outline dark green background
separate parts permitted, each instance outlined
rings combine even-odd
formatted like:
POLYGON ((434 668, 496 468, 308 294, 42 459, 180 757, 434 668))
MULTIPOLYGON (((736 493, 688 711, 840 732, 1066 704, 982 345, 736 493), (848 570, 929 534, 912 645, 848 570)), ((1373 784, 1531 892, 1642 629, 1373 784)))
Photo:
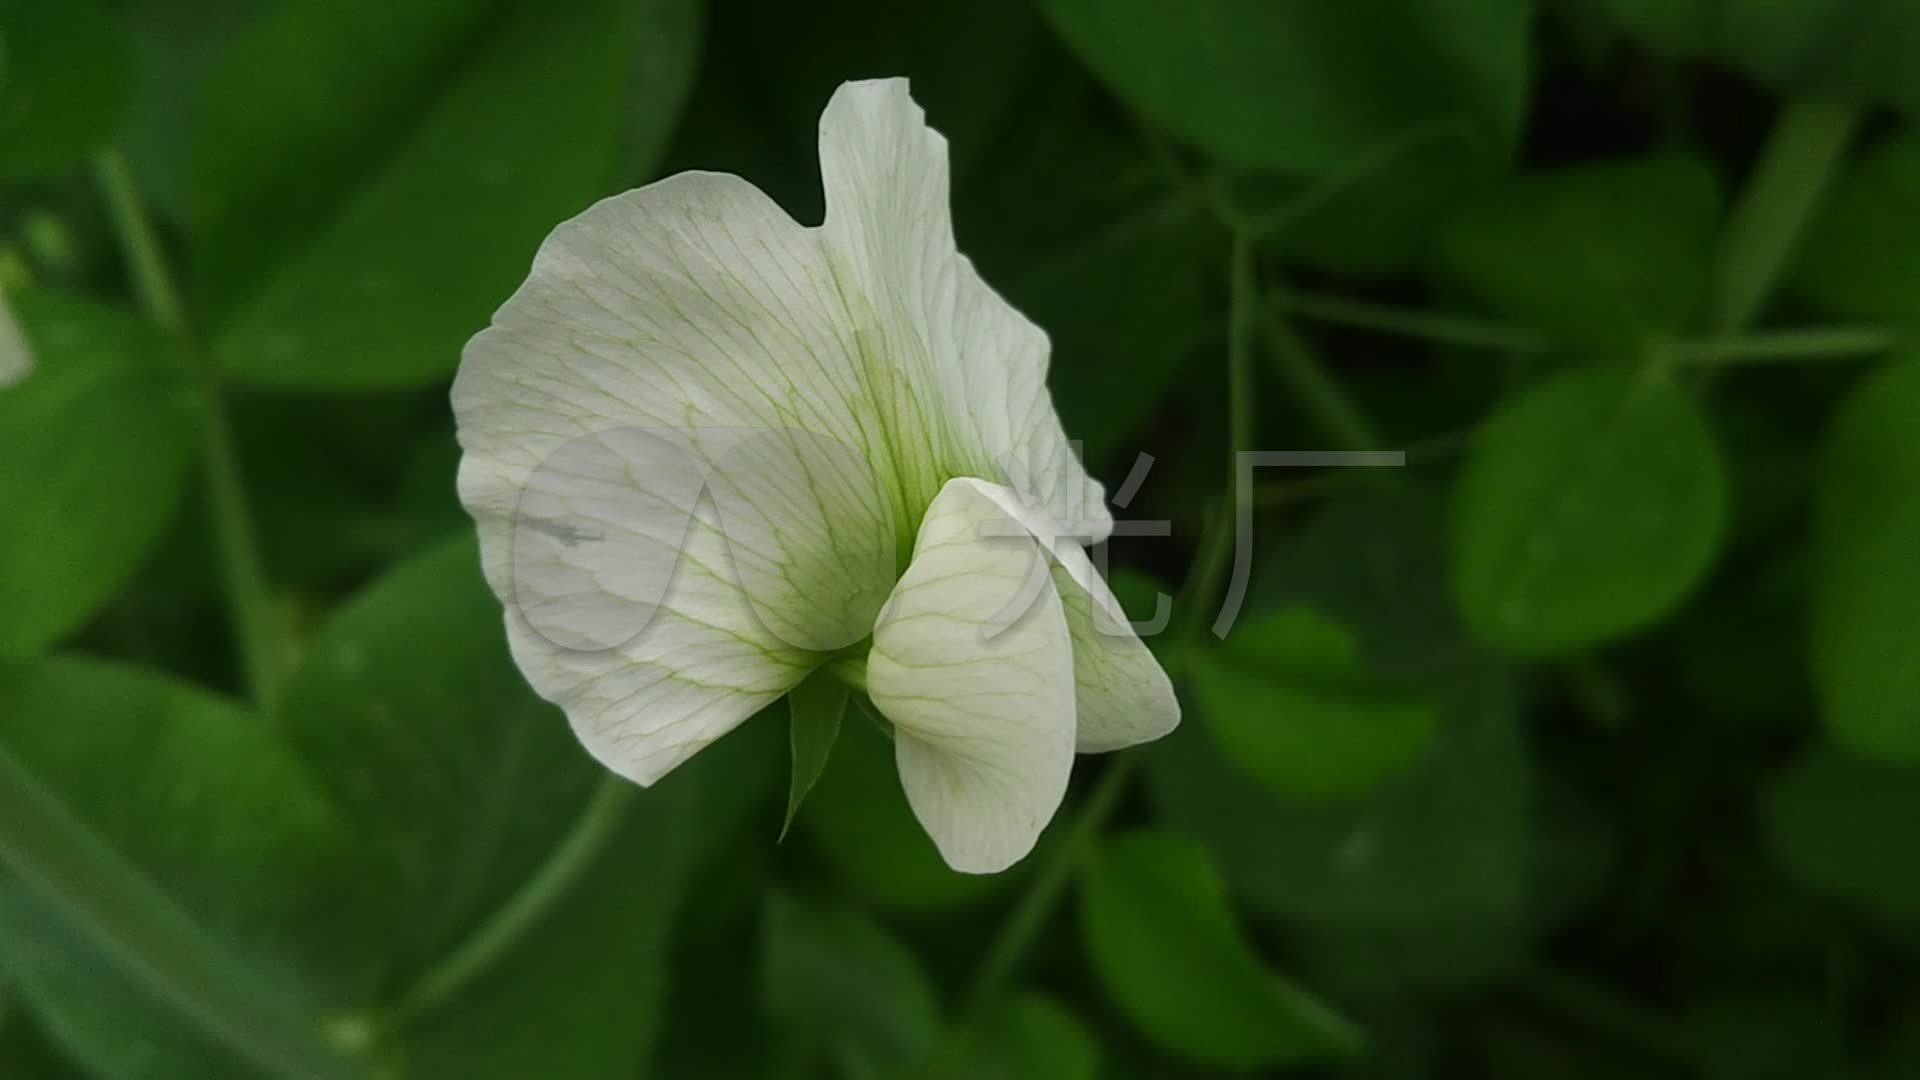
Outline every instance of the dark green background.
POLYGON ((1920 7, 1900 0, 987 0, 964 4, 743 0, 0 0, 0 283, 40 367, 0 397, 0 1018, 0 1077, 260 1076, 263 1061, 388 1078, 813 1077, 1682 1077, 1883 1080, 1920 1075, 1920 368, 1903 342, 1920 306, 1920 7), (1131 601, 1173 594, 1175 633, 1153 639, 1186 704, 1178 732, 1117 758, 1082 758, 1069 802, 1030 859, 994 879, 948 872, 906 808, 883 736, 851 720, 784 842, 787 718, 779 706, 614 811, 561 718, 518 680, 459 505, 446 388, 463 342, 518 283, 541 236, 594 199, 684 168, 738 171, 809 223, 820 211, 813 125, 840 80, 902 74, 952 147, 955 231, 989 282, 1051 333, 1055 404, 1111 490, 1146 452, 1154 467, 1122 518, 1170 521, 1171 537, 1115 541, 1116 587, 1131 601), (1261 470, 1249 599, 1231 636, 1215 641, 1217 526, 1234 440, 1254 449, 1406 449, 1405 470, 1261 470), (516 923, 526 888, 585 836, 584 857, 516 923))

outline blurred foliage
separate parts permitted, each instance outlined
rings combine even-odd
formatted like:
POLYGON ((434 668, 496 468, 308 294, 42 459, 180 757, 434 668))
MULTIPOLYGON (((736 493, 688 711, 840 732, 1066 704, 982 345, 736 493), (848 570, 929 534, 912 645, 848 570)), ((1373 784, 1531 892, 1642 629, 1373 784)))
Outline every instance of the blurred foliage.
POLYGON ((0 401, 0 1075, 4 1077, 270 1076, 272 1053, 209 1009, 222 995, 158 961, 196 953, 128 928, 178 925, 262 986, 256 1012, 286 1011, 307 1059, 362 1077, 1177 1078, 1181 1076, 1903 1078, 1920 1074, 1920 372, 1903 337, 1920 318, 1920 7, 1897 0, 991 0, 956 6, 853 0, 0 0, 0 285, 37 363, 0 401), (650 791, 605 785, 556 712, 520 683, 452 488, 458 457, 444 395, 463 343, 517 284, 544 232, 595 199, 685 168, 739 171, 805 221, 821 212, 812 126, 840 80, 902 73, 953 146, 955 231, 988 280, 1050 332, 1056 405, 1110 491, 1154 456, 1122 518, 1169 521, 1170 535, 1113 542, 1118 589, 1145 619, 1168 593, 1175 631, 1150 639, 1180 683, 1188 721, 1164 742, 1081 764, 1075 794, 1033 857, 993 879, 949 871, 909 813, 881 724, 828 693, 773 707, 650 791), (1407 468, 1255 470, 1241 617, 1221 640, 1201 538, 1230 492, 1229 324, 1251 330, 1259 364, 1244 404, 1260 449, 1406 449, 1407 468), (1251 252, 1255 292, 1234 296, 1232 251, 1251 252), (145 883, 85 904, 85 882, 145 883))

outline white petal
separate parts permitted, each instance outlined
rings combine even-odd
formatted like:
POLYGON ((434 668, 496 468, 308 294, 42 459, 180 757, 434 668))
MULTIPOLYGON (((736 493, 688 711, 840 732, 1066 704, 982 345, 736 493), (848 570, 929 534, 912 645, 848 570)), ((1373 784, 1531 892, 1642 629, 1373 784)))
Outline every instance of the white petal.
POLYGON ((1171 732, 1180 720, 1180 708, 1167 674, 1135 632, 1120 604, 1082 547, 1039 506, 1028 504, 1012 489, 982 482, 977 489, 1007 517, 1032 534, 1053 559, 1052 577, 1061 597, 1072 640, 1077 701, 1077 751, 1084 753, 1106 752, 1157 739, 1171 732))
POLYGON ((23 380, 33 369, 33 356, 22 332, 5 300, 4 295, 0 295, 0 390, 23 380))
POLYGON ((998 478, 1036 496, 1052 518, 1071 526, 1085 544, 1105 539, 1113 527, 1099 484, 1088 476, 1067 441, 1044 384, 1050 348, 1045 334, 987 286, 955 246, 949 209, 949 172, 946 140, 930 128, 902 78, 842 84, 822 115, 819 142, 826 207, 824 231, 838 271, 851 282, 852 316, 872 357, 883 358, 872 380, 894 427, 926 436, 895 440, 921 506, 948 476, 966 475, 998 478))
POLYGON ((987 873, 1003 869, 1027 854, 1064 797, 1074 752, 1074 691, 1071 646, 1062 606, 1037 543, 1001 511, 979 480, 955 479, 942 488, 921 525, 913 558, 876 626, 866 675, 872 701, 895 726, 897 764, 911 807, 951 867, 966 872, 987 873))
POLYGON ((542 247, 529 279, 467 348, 452 394, 463 449, 460 494, 479 526, 488 580, 506 603, 515 657, 535 689, 564 708, 588 749, 618 772, 647 784, 792 686, 829 650, 862 640, 886 597, 903 543, 890 481, 868 466, 874 430, 853 362, 854 336, 816 231, 799 227, 759 191, 735 176, 689 173, 604 201, 556 230, 542 247))

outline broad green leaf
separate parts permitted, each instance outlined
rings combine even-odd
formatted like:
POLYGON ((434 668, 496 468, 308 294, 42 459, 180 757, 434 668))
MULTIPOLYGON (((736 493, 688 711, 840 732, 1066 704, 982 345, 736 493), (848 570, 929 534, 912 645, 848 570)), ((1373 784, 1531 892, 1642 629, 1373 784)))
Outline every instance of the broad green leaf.
POLYGON ((0 178, 60 173, 83 164, 88 154, 111 140, 128 103, 128 58, 125 42, 111 15, 93 0, 0 0, 0 178))
POLYGON ((1909 4, 1826 0, 1607 0, 1607 5, 1621 24, 1662 52, 1720 59, 1783 91, 1799 96, 1885 102, 1909 109, 1920 108, 1920 80, 1914 74, 1920 61, 1920 10, 1909 4))
POLYGON ((1920 439, 1920 364, 1907 359, 1869 377, 1842 406, 1826 438, 1816 486, 1811 613, 1811 663, 1825 724, 1837 740, 1857 753, 1920 765, 1920 439))
MULTIPOLYGON (((631 119, 627 98, 635 37, 665 26, 683 37, 673 55, 694 45, 680 0, 634 5, 608 0, 565 2, 449 0, 393 12, 386 3, 304 0, 283 10, 246 39, 207 87, 198 193, 201 278, 221 320, 214 351, 232 374, 251 383, 306 390, 404 386, 430 381, 454 369, 461 345, 520 281, 541 236, 608 188, 631 119), (343 85, 333 72, 356 71, 343 85)), ((671 114, 680 98, 659 88, 652 106, 671 114)))
POLYGON ((1042 9, 1071 48, 1124 99, 1152 121, 1234 165, 1313 174, 1341 164, 1423 121, 1460 123, 1493 148, 1511 146, 1523 120, 1528 75, 1528 26, 1532 6, 1525 0, 1496 0, 1464 6, 1439 0, 1386 0, 1333 4, 1307 0, 1222 0, 1196 5, 1168 5, 1149 0, 1043 0, 1042 9))
POLYGON ((691 765, 629 801, 625 822, 588 871, 535 927, 475 981, 425 1017, 403 1038, 406 1075, 424 1080, 516 1080, 534 1076, 627 1077, 646 1075, 668 996, 667 961, 672 929, 687 892, 700 849, 714 839, 705 833, 712 788, 735 779, 712 773, 697 777, 691 765))
MULTIPOLYGON (((15 759, 96 834, 168 895, 195 923, 304 1008, 347 1004, 368 990, 370 972, 344 946, 362 919, 374 918, 370 897, 355 890, 339 820, 268 724, 233 704, 154 675, 97 661, 51 659, 0 668, 0 741, 15 759)), ((0 882, 0 974, 31 1003, 50 1036, 75 1058, 104 1075, 175 1077, 246 1074, 225 1050, 148 992, 63 914, 10 880, 0 882)))
POLYGON ((1712 1080, 1855 1080, 1858 1075, 1846 1063, 1849 1053, 1847 1022, 1832 1003, 1808 989, 1791 992, 1749 990, 1716 996, 1692 1005, 1681 1019, 1681 1028, 1712 1080))
POLYGON ((1106 841, 1087 871, 1081 886, 1081 925, 1093 968, 1109 994, 1139 1029, 1163 1049, 1198 1064, 1243 1070, 1341 1057, 1359 1048, 1359 1032, 1316 999, 1286 982, 1262 963, 1236 923, 1219 878, 1199 844, 1176 833, 1140 832, 1106 841))
POLYGON ((1195 654, 1191 673, 1193 692, 1214 738, 1238 766, 1275 793, 1310 798, 1334 798, 1365 792, 1410 764, 1431 742, 1435 720, 1433 707, 1417 693, 1375 677, 1360 664, 1355 640, 1343 627, 1301 605, 1239 624, 1220 647, 1195 654))
POLYGON ((1920 829, 1920 771, 1859 759, 1833 749, 1817 748, 1802 757, 1770 786, 1765 798, 1764 819, 1768 845, 1778 866, 1813 893, 1842 900, 1901 923, 1920 923, 1920 861, 1913 857, 1913 838, 1920 829))
POLYGON ((1509 401, 1481 428, 1462 467, 1453 497, 1451 586, 1467 624, 1481 640, 1510 653, 1531 656, 1565 653, 1612 640, 1656 622, 1675 609, 1706 574, 1721 545, 1727 513, 1727 480, 1713 437, 1690 394, 1658 375, 1613 368, 1594 368, 1561 374, 1509 401))
POLYGON ((1706 298, 1721 203, 1717 182, 1704 161, 1688 156, 1668 156, 1580 165, 1523 177, 1489 191, 1440 230, 1437 247, 1439 271, 1495 312, 1537 328, 1573 345, 1632 352, 1653 335, 1682 329, 1698 314, 1706 298))
POLYGON ((36 360, 36 370, 20 384, 0 392, 0 502, 11 521, 32 526, 0 529, 0 657, 33 654, 72 632, 117 591, 138 568, 174 516, 186 484, 196 442, 191 399, 164 358, 169 349, 152 331, 132 317, 82 301, 44 293, 10 297, 36 360))
POLYGON ((499 604, 481 580, 476 543, 470 536, 449 541, 398 567, 348 603, 322 632, 284 688, 281 709, 285 731, 386 875, 379 888, 387 906, 381 924, 366 926, 364 946, 399 974, 443 953, 523 881, 576 818, 596 774, 559 712, 536 698, 524 685, 507 651, 499 604))
POLYGON ((1847 167, 1828 193, 1803 238, 1791 281, 1794 290, 1809 302, 1837 316, 1911 324, 1920 320, 1920 137, 1903 132, 1886 139, 1847 167))
POLYGON ((1084 1025, 1067 1008, 1055 1000, 1035 994, 1019 994, 1001 999, 987 1009, 984 1017, 958 1034, 931 1071, 930 1080, 1094 1080, 1099 1074, 1099 1046, 1084 1025))
POLYGON ((961 906, 989 895, 1003 885, 1008 875, 968 875, 950 869, 912 813, 901 786, 891 743, 864 712, 856 711, 840 736, 800 825, 824 860, 857 893, 888 908, 911 911, 931 911, 961 906))
POLYGON ((822 668, 789 693, 791 773, 786 813, 782 828, 782 838, 789 829, 802 803, 825 769, 840 730, 842 718, 848 707, 849 691, 846 684, 822 668))
POLYGON ((792 1031, 832 1054, 845 1076, 879 1078, 909 1075, 929 1061, 938 1029, 938 1005, 932 987, 912 953, 880 927, 850 911, 818 907, 777 892, 768 901, 764 925, 764 992, 768 1011, 792 1031))

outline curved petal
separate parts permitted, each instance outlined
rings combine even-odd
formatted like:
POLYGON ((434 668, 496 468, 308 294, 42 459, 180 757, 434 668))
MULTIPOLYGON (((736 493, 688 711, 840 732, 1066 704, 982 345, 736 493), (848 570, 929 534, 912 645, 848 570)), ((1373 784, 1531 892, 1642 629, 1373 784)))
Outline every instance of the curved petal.
POLYGON ((869 378, 896 435, 893 441, 921 506, 951 475, 993 476, 1035 495, 1053 519, 1069 525, 1085 544, 1105 539, 1112 529, 1101 487, 1083 469, 1063 431, 1045 384, 1050 347, 1046 334, 992 290, 955 246, 949 207, 949 172, 946 140, 928 127, 903 78, 843 83, 821 116, 819 143, 826 210, 823 232, 837 271, 851 282, 852 317, 874 362, 869 378))
POLYGON ((1037 544, 983 492, 984 482, 962 478, 945 484, 922 522, 912 559, 875 627, 867 674, 869 697, 895 727, 897 764, 911 806, 950 866, 967 873, 1001 871, 1028 853, 1064 797, 1074 752, 1073 662, 1064 613, 1037 544), (992 633, 987 625, 1016 607, 1021 612, 992 633))
POLYGON ((1135 632, 1122 607, 1081 546, 1039 506, 1027 503, 1013 489, 981 482, 976 489, 1006 517, 1033 536, 1052 558, 1052 578, 1061 597, 1072 641, 1077 702, 1076 750, 1083 753, 1107 752, 1163 737, 1178 725, 1181 711, 1170 681, 1161 665, 1135 632))
POLYGON ((460 495, 478 525, 488 581, 505 603, 515 657, 536 690, 562 706, 590 751, 621 774, 647 784, 795 684, 830 650, 863 640, 884 600, 900 553, 898 509, 868 450, 877 432, 852 360, 854 335, 815 231, 800 227, 754 187, 734 176, 689 173, 602 202, 556 230, 542 246, 528 280, 467 347, 452 395, 461 445, 460 495))

